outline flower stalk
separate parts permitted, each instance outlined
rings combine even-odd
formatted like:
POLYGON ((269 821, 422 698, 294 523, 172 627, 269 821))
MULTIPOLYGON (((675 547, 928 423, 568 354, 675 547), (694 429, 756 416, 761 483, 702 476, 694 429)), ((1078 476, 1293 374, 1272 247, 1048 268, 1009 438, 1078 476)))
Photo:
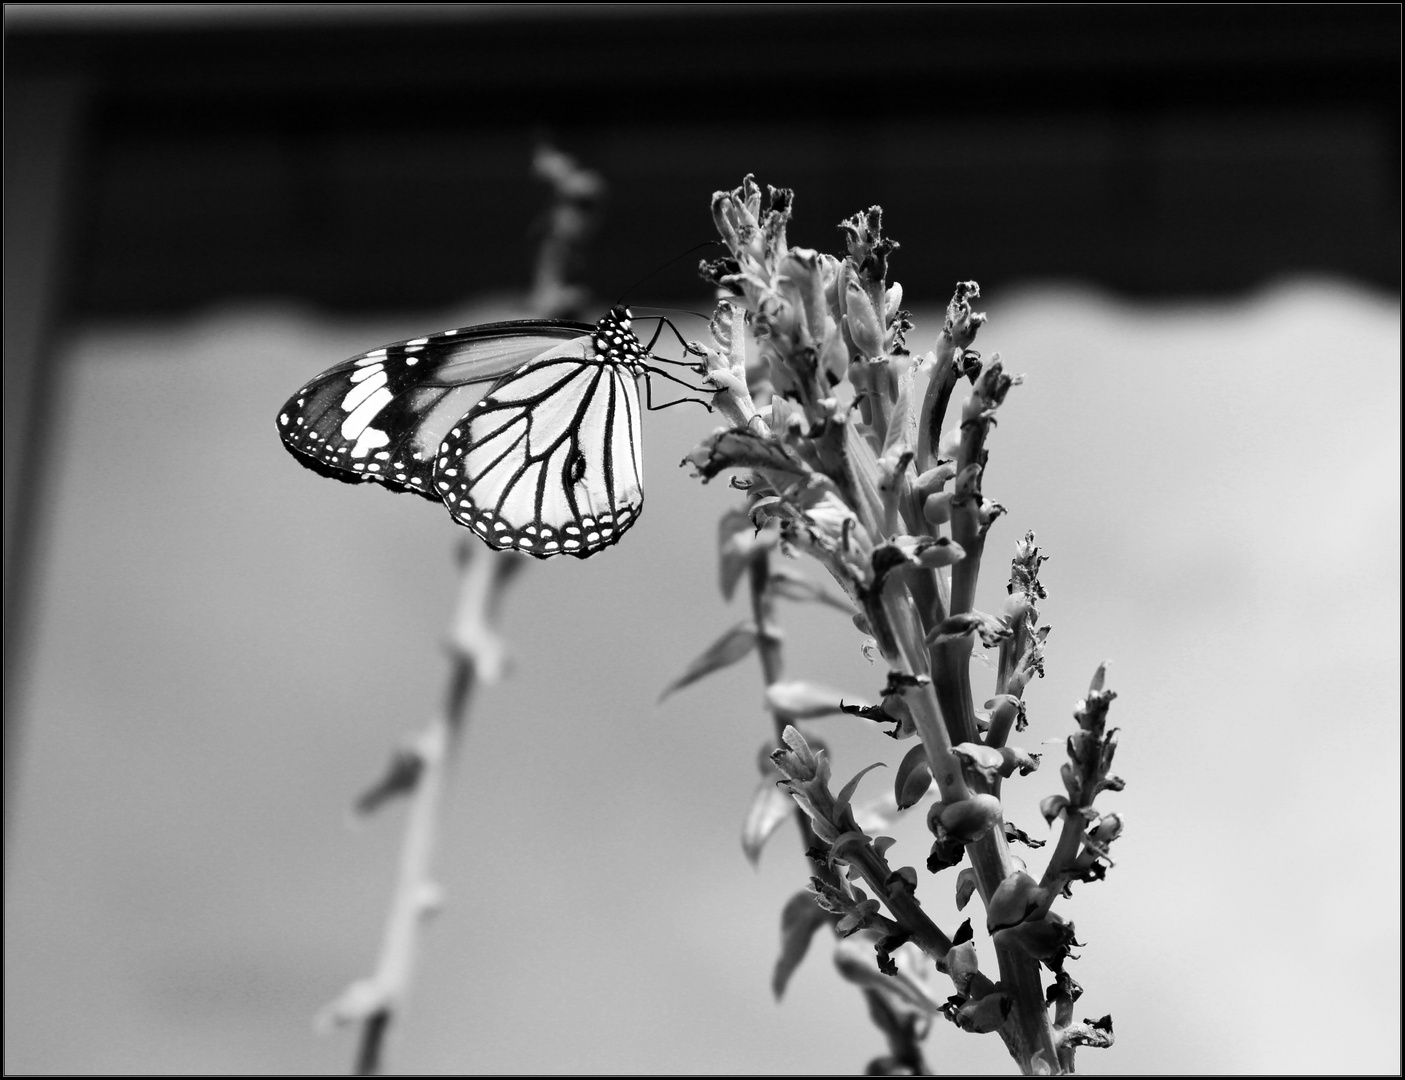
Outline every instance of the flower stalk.
MULTIPOLYGON (((958 283, 932 352, 914 357, 905 345, 914 325, 887 270, 898 245, 884 234, 881 209, 874 207, 841 223, 846 252, 839 257, 788 245, 792 195, 746 179, 738 189, 714 195, 713 214, 728 254, 699 268, 719 295, 710 344, 696 345, 717 413, 726 421, 684 459, 704 481, 730 471, 747 493, 747 509, 724 518, 723 591, 728 594, 728 551, 748 551, 754 635, 771 698, 818 703, 801 711, 772 711, 783 744, 770 758, 830 873, 815 876, 810 891, 840 933, 875 937, 877 981, 848 953, 839 970, 883 999, 869 1011, 890 1041, 891 1063, 910 1059, 911 1041, 933 1014, 911 987, 900 993, 892 955, 914 945, 957 991, 939 1010, 964 1031, 998 1032, 1023 1073, 1071 1072, 1076 1045, 1111 1045, 1111 1021, 1074 1021, 1071 1009, 1081 990, 1063 970, 1074 930, 1051 906, 1074 882, 1099 880, 1111 864, 1106 847, 1121 831, 1121 818, 1092 808, 1097 793, 1122 787, 1107 771, 1117 739, 1104 723, 1111 698, 1100 671, 1079 711, 1062 776, 1066 793, 1044 801, 1045 818, 1064 824, 1047 870, 1037 880, 1011 851, 1011 842, 1043 846, 1003 817, 1001 782, 1037 770, 1040 757, 1008 742, 1026 726, 1025 686, 1042 672, 1047 626, 1038 626, 1040 554, 1031 533, 1017 546, 1004 608, 996 615, 978 609, 978 584, 988 534, 1005 509, 984 491, 995 414, 1021 378, 1007 373, 998 355, 985 362, 971 346, 987 317, 970 306, 980 293, 975 281, 958 283), (930 796, 925 818, 935 839, 926 867, 933 875, 970 861, 957 878, 958 901, 982 900, 999 978, 981 971, 971 931, 947 935, 926 916, 916 895, 922 879, 913 867, 890 868, 886 854, 891 841, 850 804, 863 773, 831 794, 827 753, 782 720, 840 710, 892 725, 893 738, 918 738, 899 768, 887 820, 930 796), (880 706, 826 705, 827 697, 790 682, 781 696, 780 645, 771 620, 778 557, 809 554, 832 576, 856 611, 852 620, 890 670, 880 706), (976 697, 970 666, 977 640, 999 654, 993 694, 976 697), (962 378, 972 386, 951 433, 943 429, 962 378), (1046 994, 1042 971, 1055 978, 1046 994)), ((786 924, 803 922, 791 903, 786 924)))

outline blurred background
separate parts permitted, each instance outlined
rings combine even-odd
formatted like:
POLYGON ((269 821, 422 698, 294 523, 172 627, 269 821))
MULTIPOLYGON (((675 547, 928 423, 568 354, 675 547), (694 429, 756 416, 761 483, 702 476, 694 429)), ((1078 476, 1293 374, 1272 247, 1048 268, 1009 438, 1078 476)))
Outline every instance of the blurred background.
MULTIPOLYGON (((1117 1046, 1078 1055, 1081 1072, 1393 1072, 1399 1064, 1400 10, 1398 6, 1054 7, 8 5, 5 10, 4 646, 5 666, 5 1068, 12 1073, 339 1072, 351 1065, 352 1035, 314 1036, 311 1018, 373 964, 400 843, 400 808, 348 828, 350 803, 440 702, 459 531, 430 503, 327 482, 300 468, 279 447, 273 416, 292 389, 336 361, 389 341, 472 322, 524 316, 548 192, 529 178, 533 149, 546 138, 604 176, 609 194, 581 270, 591 320, 617 298, 704 311, 710 299, 681 252, 712 237, 709 196, 746 175, 797 191, 791 242, 836 252, 841 218, 881 203, 920 351, 931 347, 955 280, 979 279, 990 320, 977 345, 1028 376, 1001 412, 985 490, 1010 509, 990 537, 982 607, 997 606, 1014 540, 1032 528, 1047 553, 1048 678, 1031 687, 1029 745, 1062 738, 1097 662, 1110 657, 1125 792, 1103 798, 1128 819, 1113 872, 1059 908, 1078 925, 1079 1016, 1114 1015, 1117 1046)), ((532 562, 503 608, 513 676, 478 699, 439 842, 446 910, 428 930, 413 1001, 390 1037, 391 1071, 856 1072, 884 1046, 819 941, 779 1005, 768 990, 781 906, 806 877, 788 824, 752 870, 737 841, 769 726, 751 661, 655 703, 695 654, 744 615, 716 590, 715 525, 733 495, 674 468, 712 421, 674 409, 646 420, 649 505, 625 543, 587 561, 532 562)), ((884 679, 841 614, 795 605, 782 611, 789 671, 872 701, 884 679)), ((1010 1071, 1002 1044, 940 1024, 926 1046, 937 1071, 1010 1071)), ((841 778, 894 753, 893 743, 848 717, 809 725, 833 746, 841 778)), ((1037 802, 1060 786, 1049 768, 1007 788, 1011 819, 1040 836, 1037 802)), ((943 877, 918 893, 948 932, 960 922, 943 877)), ((900 834, 897 863, 923 863, 921 827, 900 834)))

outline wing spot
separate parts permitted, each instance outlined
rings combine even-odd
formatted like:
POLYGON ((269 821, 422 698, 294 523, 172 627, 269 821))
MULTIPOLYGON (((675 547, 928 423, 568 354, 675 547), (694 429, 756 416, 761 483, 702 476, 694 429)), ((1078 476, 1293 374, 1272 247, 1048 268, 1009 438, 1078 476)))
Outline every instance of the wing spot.
POLYGON ((355 444, 351 450, 351 457, 356 458, 365 458, 375 447, 384 446, 389 442, 389 438, 384 430, 368 426, 358 436, 355 444))
POLYGON ((418 361, 418 358, 414 356, 407 356, 405 360, 406 367, 411 367, 416 365, 418 361))
POLYGON ((284 413, 280 415, 279 420, 280 424, 285 426, 289 423, 289 419, 288 414, 284 413))
POLYGON ((441 490, 447 490, 451 486, 446 482, 440 481, 436 486, 441 490))
POLYGON ((519 537, 517 541, 518 546, 529 549, 534 546, 534 541, 528 537, 519 537))

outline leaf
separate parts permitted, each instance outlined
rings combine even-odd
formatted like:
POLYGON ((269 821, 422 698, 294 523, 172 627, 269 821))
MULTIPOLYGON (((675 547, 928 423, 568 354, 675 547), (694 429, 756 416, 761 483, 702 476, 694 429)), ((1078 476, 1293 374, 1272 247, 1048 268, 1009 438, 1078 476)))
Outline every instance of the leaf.
POLYGON ((905 809, 916 804, 928 790, 932 782, 932 777, 924 744, 918 742, 907 752, 897 769, 894 786, 894 794, 899 809, 905 809))
POLYGON ((886 767, 885 762, 875 762, 863 768, 845 784, 836 797, 836 805, 841 810, 847 806, 857 788, 860 781, 864 775, 875 768, 886 767))
POLYGON ((1048 825, 1052 827, 1054 821, 1065 813, 1069 807, 1069 800, 1061 795, 1051 795, 1042 800, 1040 804, 1040 810, 1048 825))
POLYGON ((744 854, 754 867, 758 864, 761 852, 766 842, 782 821, 793 812, 794 802, 789 792, 776 784, 778 777, 773 773, 761 781, 752 798, 744 823, 741 837, 744 854))
POLYGON ((772 974, 772 991, 778 1001, 783 995, 790 979, 806 955, 815 931, 829 920, 828 914, 817 905, 815 895, 808 891, 801 891, 792 896, 783 909, 781 921, 781 949, 772 974))
POLYGON ((1007 819, 1003 824, 1004 832, 1007 843, 1018 842, 1035 849, 1045 846, 1046 841, 1034 839, 1007 819))
POLYGON ((956 895, 956 907, 962 911, 976 890, 977 882, 974 869, 968 867, 961 870, 957 878, 956 895))
POLYGON ((873 957, 859 940, 852 940, 840 943, 834 954, 834 962, 841 975, 848 981, 866 989, 876 990, 926 1015, 936 1015, 941 1005, 927 988, 900 969, 896 975, 886 975, 879 971, 873 957))
POLYGON ((730 600, 737 584, 747 565, 753 550, 752 537, 756 528, 743 510, 732 509, 723 515, 718 527, 719 563, 719 586, 724 599, 730 600))
POLYGON ((710 480, 728 468, 746 468, 759 470, 775 483, 776 477, 787 478, 807 477, 811 472, 810 467, 784 445, 776 440, 746 429, 728 429, 708 437, 685 457, 683 463, 692 465, 700 478, 710 480))
POLYGON ((843 699, 839 692, 819 684, 803 681, 771 683, 766 692, 767 705, 775 712, 788 719, 810 719, 837 714, 842 711, 843 699))
POLYGON ((777 568, 771 572, 769 582, 772 591, 777 595, 794 601, 818 603, 832 607, 848 615, 854 615, 854 608, 846 599, 839 597, 787 568, 777 568))
POLYGON ((659 697, 660 702, 671 694, 713 672, 736 662, 748 655, 756 645, 756 632, 749 621, 744 621, 731 628, 690 664, 684 674, 666 687, 659 697))

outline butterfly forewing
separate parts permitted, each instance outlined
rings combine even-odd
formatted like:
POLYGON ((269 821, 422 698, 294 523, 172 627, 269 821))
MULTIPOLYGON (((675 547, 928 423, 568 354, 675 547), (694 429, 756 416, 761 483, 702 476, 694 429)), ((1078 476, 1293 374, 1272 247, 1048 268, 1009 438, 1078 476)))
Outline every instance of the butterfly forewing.
POLYGON ((437 499, 433 486, 434 455, 444 436, 482 394, 480 384, 501 378, 561 344, 590 335, 594 327, 575 322, 534 321, 500 323, 460 329, 397 343, 357 356, 323 373, 292 396, 278 416, 279 430, 285 444, 308 468, 347 482, 375 480, 393 488, 437 499))

